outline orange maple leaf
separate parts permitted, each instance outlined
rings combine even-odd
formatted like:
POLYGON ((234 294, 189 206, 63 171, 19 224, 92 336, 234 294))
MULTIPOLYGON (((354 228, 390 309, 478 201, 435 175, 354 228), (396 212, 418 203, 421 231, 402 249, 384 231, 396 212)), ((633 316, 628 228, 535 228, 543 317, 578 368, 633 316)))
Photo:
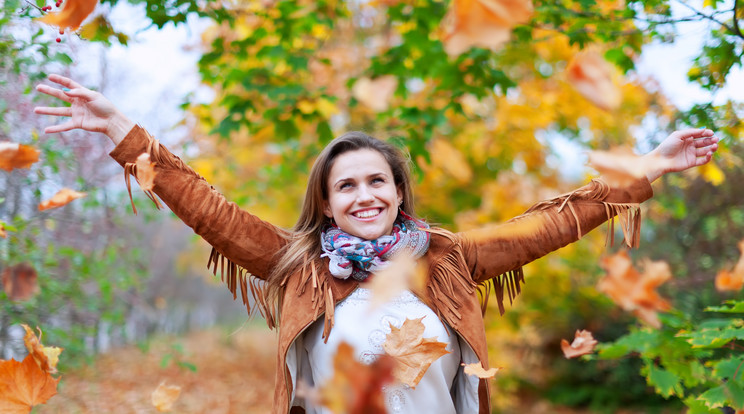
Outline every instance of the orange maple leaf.
POLYGON ((135 163, 136 165, 136 177, 143 191, 152 191, 156 174, 154 168, 155 164, 151 162, 150 155, 147 153, 143 153, 138 156, 135 163))
POLYGON ((470 48, 476 46, 493 49, 497 49, 508 41, 513 27, 519 24, 528 22, 533 13, 533 8, 531 0, 454 0, 442 23, 443 29, 442 41, 446 52, 451 56, 456 56, 462 54, 470 48))
POLYGON ((432 363, 441 356, 451 352, 445 349, 447 344, 438 341, 434 338, 423 338, 425 327, 422 321, 423 317, 414 320, 406 319, 400 329, 390 324, 391 330, 382 346, 386 353, 394 358, 396 362, 394 373, 395 378, 412 388, 416 386, 432 363))
POLYGON ((334 376, 320 388, 320 403, 328 408, 331 412, 342 413, 387 414, 382 387, 393 382, 393 373, 394 361, 389 355, 380 355, 372 364, 366 365, 355 360, 353 347, 346 342, 340 343, 334 358, 334 376))
POLYGON ((620 106, 622 98, 620 89, 612 79, 612 67, 596 51, 587 51, 576 54, 566 68, 566 74, 568 82, 583 96, 597 106, 605 110, 610 110, 618 108, 620 106))
POLYGON ((38 161, 40 152, 33 147, 16 143, 4 142, 0 142, 0 169, 3 169, 7 171, 12 171, 13 169, 26 168, 38 161))
POLYGON ((12 359, 0 361, 0 412, 4 414, 28 414, 33 406, 44 403, 57 393, 57 386, 59 378, 55 379, 49 374, 40 369, 30 354, 21 362, 12 359))
POLYGON ((153 406, 160 412, 169 412, 172 408, 173 403, 175 402, 180 395, 181 387, 173 385, 165 385, 164 381, 151 393, 151 401, 153 406))
POLYGON ((58 27, 63 30, 69 28, 73 31, 77 30, 85 19, 88 16, 93 12, 97 4, 97 0, 65 0, 64 5, 61 11, 57 13, 49 13, 36 19, 41 22, 58 27))
POLYGON ((3 288, 10 300, 15 301, 22 301, 30 299, 40 291, 37 282, 38 277, 34 268, 30 265, 26 263, 22 263, 17 265, 7 267, 2 274, 2 282, 3 288))
POLYGON ((45 347, 40 343, 41 332, 39 329, 40 336, 37 338, 33 331, 28 325, 21 324, 25 331, 24 342, 29 354, 43 371, 52 374, 57 372, 56 366, 58 362, 59 356, 63 349, 58 347, 45 347))
POLYGON ((39 211, 43 211, 49 209, 61 207, 67 204, 76 199, 84 197, 88 194, 86 193, 78 192, 67 188, 63 188, 48 200, 42 201, 38 206, 39 211))
POLYGON ((352 94, 357 100, 376 112, 381 112, 387 110, 398 84, 397 78, 392 75, 387 75, 372 79, 364 77, 357 80, 352 87, 352 94))
POLYGON ((662 325, 658 318, 657 311, 668 311, 672 306, 654 290, 672 276, 668 264, 662 261, 654 262, 648 261, 644 263, 644 274, 639 273, 634 267, 626 251, 621 251, 616 254, 602 259, 601 265, 608 274, 598 282, 597 289, 606 294, 618 305, 625 310, 632 312, 639 318, 653 327, 658 328, 662 325))
POLYGON ((424 291, 426 280, 426 272, 422 264, 418 262, 412 257, 406 254, 401 254, 392 259, 389 265, 384 269, 375 273, 370 279, 369 286, 371 293, 370 308, 373 309, 389 301, 402 292, 410 289, 420 292, 424 291))
POLYGON ((468 375, 472 375, 482 379, 486 379, 494 377, 496 373, 502 369, 501 367, 496 368, 496 367, 485 370, 482 365, 482 363, 478 362, 479 363, 465 364, 464 363, 460 364, 464 367, 464 372, 468 375))
POLYGON ((608 151, 588 151, 588 161, 589 165, 596 169, 611 186, 626 186, 645 176, 649 171, 660 170, 666 170, 672 165, 672 161, 663 157, 650 155, 646 155, 642 157, 634 154, 630 148, 618 147, 608 151))
POLYGON ((595 347, 598 342, 593 338, 592 333, 586 330, 577 330, 573 342, 569 344, 569 342, 565 339, 561 339, 561 348, 566 358, 568 359, 583 355, 592 353, 595 347))
POLYGON ((744 240, 739 242, 738 247, 742 254, 731 272, 725 269, 721 270, 717 275, 715 281, 715 286, 718 291, 740 291, 744 285, 744 240))

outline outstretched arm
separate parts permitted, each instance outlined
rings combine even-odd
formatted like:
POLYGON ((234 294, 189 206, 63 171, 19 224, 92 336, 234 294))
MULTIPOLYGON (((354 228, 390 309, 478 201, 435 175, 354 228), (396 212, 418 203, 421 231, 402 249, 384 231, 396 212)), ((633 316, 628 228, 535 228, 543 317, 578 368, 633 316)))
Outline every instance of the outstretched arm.
POLYGON ((54 88, 40 83, 36 90, 71 104, 70 106, 50 107, 37 107, 33 110, 36 114, 69 117, 64 123, 47 127, 44 132, 49 134, 69 131, 75 129, 81 129, 93 132, 101 132, 108 136, 114 143, 118 145, 135 124, 124 115, 106 98, 100 93, 84 87, 71 79, 54 74, 49 76, 50 81, 60 85, 63 89, 54 88))

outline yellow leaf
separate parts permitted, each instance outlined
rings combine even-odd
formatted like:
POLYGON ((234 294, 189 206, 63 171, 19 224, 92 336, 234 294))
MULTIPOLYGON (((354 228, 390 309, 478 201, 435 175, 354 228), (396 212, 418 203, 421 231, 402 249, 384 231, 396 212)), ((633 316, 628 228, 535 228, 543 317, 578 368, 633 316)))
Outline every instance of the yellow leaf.
POLYGON ((666 170, 671 166, 672 161, 664 157, 648 155, 641 157, 632 153, 631 149, 619 147, 608 151, 590 151, 588 154, 588 163, 599 172, 608 184, 621 187, 628 185, 640 178, 644 177, 649 171, 658 170, 666 170))
POLYGON ((34 163, 38 161, 40 152, 33 147, 16 143, 4 142, 0 142, 0 169, 3 169, 7 171, 12 171, 13 169, 28 168, 34 163))
POLYGON ((151 401, 153 406, 160 412, 167 412, 171 410, 173 404, 179 396, 181 391, 181 387, 173 385, 165 385, 164 381, 151 393, 151 401))
POLYGON ((38 206, 39 211, 60 207, 65 205, 76 199, 81 198, 86 196, 88 194, 75 191, 67 188, 63 188, 58 192, 50 199, 41 202, 38 206))
POLYGON ((33 406, 43 404, 57 393, 57 386, 59 379, 54 379, 49 373, 42 371, 29 354, 22 362, 12 360, 0 360, 0 413, 7 414, 28 414, 33 406))
POLYGON ((4 225, 6 224, 0 220, 0 237, 3 238, 7 238, 7 232, 4 225))
POLYGON ((390 324, 391 331, 388 335, 383 345, 385 352, 394 358, 396 362, 394 373, 395 378, 414 389, 431 364, 442 356, 450 352, 446 349, 446 344, 438 341, 434 338, 423 338, 425 327, 422 321, 423 317, 414 320, 406 319, 400 329, 390 324))
POLYGON ((492 368, 485 370, 480 362, 476 363, 468 364, 461 364, 464 368, 464 372, 468 375, 472 375, 482 379, 486 379, 494 377, 495 375, 502 368, 492 368))
POLYGON ((369 288, 371 292, 370 308, 373 309, 389 301, 401 293, 406 290, 412 289, 420 292, 424 290, 426 281, 426 271, 423 265, 407 254, 400 254, 394 258, 386 268, 374 274, 369 283, 369 288))
POLYGON ((154 168, 155 164, 150 162, 150 157, 148 153, 142 153, 137 158, 135 163, 136 165, 136 177, 143 191, 152 191, 154 186, 154 181, 156 174, 154 168))
POLYGON ((29 326, 22 324, 22 326, 26 332, 24 336, 24 343, 29 353, 43 371, 53 374, 57 372, 56 366, 58 362, 59 356, 63 349, 58 347, 46 347, 41 344, 40 337, 38 339, 33 331, 29 326))
POLYGON ((709 163, 699 167, 703 178, 710 183, 717 186, 723 182, 725 178, 723 171, 714 163, 709 163))
POLYGON ((622 96, 620 90, 612 78, 612 67, 597 53, 593 51, 585 51, 576 55, 566 68, 567 80, 580 94, 600 108, 607 110, 617 109, 621 105, 622 96))
POLYGON ((392 75, 386 75, 373 80, 369 78, 364 77, 357 80, 352 88, 352 94, 357 100, 376 112, 381 112, 387 110, 394 93, 397 87, 397 78, 392 75))
POLYGON ((85 18, 93 12, 97 4, 97 0, 64 0, 64 5, 61 11, 57 13, 49 13, 37 19, 38 21, 64 29, 69 28, 73 31, 77 30, 81 25, 85 18))

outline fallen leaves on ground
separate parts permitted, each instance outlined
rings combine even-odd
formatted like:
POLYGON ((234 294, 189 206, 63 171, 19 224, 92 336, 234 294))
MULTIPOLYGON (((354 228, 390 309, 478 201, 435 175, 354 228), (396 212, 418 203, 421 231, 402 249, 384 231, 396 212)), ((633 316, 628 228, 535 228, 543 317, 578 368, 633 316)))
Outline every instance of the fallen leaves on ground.
POLYGON ((40 152, 33 147, 16 143, 6 142, 0 142, 0 168, 10 172, 14 169, 27 168, 39 160, 39 156, 40 152))
POLYGON ((370 309, 374 309, 387 302, 406 290, 412 290, 421 292, 425 290, 426 276, 426 271, 423 265, 407 254, 401 254, 394 258, 386 268, 374 274, 369 283, 369 288, 371 292, 370 309))
POLYGON ((457 56, 476 46, 496 50, 505 44, 509 39, 512 28, 519 24, 527 23, 532 15, 533 9, 531 0, 453 0, 449 10, 443 21, 443 33, 442 40, 446 52, 451 56, 457 56))
POLYGON ((566 69, 567 80, 579 93, 598 107, 607 110, 613 110, 620 106, 622 98, 620 89, 612 79, 612 68, 608 62, 600 55, 595 51, 588 50, 577 54, 568 65, 566 69))
POLYGON ((174 385, 166 385, 165 382, 161 382, 157 388, 151 393, 151 401, 153 406, 160 412, 169 412, 172 408, 173 404, 178 398, 181 391, 181 387, 174 385))
POLYGON ((353 347, 347 343, 341 342, 334 357, 334 376, 320 388, 320 403, 334 413, 349 413, 382 414, 387 413, 384 397, 383 386, 393 382, 393 372, 395 361, 390 356, 381 355, 371 364, 367 365, 356 360, 353 347))
POLYGON ((593 338, 592 333, 586 330, 577 330, 573 342, 569 344, 569 342, 565 339, 561 339, 561 348, 566 358, 568 359, 592 353, 598 342, 593 338))
POLYGON ((406 319, 400 328, 390 325, 391 331, 388 335, 383 345, 385 352, 394 358, 396 362, 394 373, 395 378, 414 389, 431 364, 440 357, 450 352, 446 349, 446 344, 438 341, 434 338, 423 338, 425 327, 422 321, 423 317, 414 320, 406 319))
POLYGON ((618 305, 624 310, 632 312, 640 319, 655 328, 659 328, 661 324, 658 318, 657 311, 668 311, 672 306, 656 292, 656 289, 671 277, 671 273, 667 263, 660 261, 655 262, 649 261, 645 262, 643 274, 639 273, 633 266, 631 260, 626 251, 621 251, 614 255, 606 257, 601 260, 601 266, 608 273, 598 282, 597 289, 606 294, 618 305))
POLYGON ((486 370, 483 368, 482 363, 478 362, 479 363, 465 364, 461 364, 464 368, 464 372, 468 375, 472 375, 482 379, 486 379, 493 378, 497 372, 502 369, 500 367, 496 368, 496 367, 486 370))
POLYGON ((88 194, 84 193, 75 191, 67 188, 63 188, 53 196, 49 199, 41 202, 38 206, 39 211, 61 207, 79 198, 85 197, 88 194))
POLYGON ((62 30, 69 28, 73 31, 77 30, 88 15, 93 12, 97 4, 97 0, 64 0, 62 11, 55 13, 49 13, 36 19, 37 21, 58 27, 62 30))
POLYGON ((626 186, 632 183, 638 179, 646 176, 648 172, 658 170, 667 170, 671 165, 672 161, 666 158, 651 155, 639 156, 633 153, 630 148, 619 147, 608 151, 589 151, 588 156, 588 164, 598 171, 609 185, 619 187, 626 186))
POLYGON ((34 268, 30 265, 26 263, 21 263, 14 266, 10 266, 5 268, 2 274, 2 281, 3 289, 8 297, 12 301, 23 301, 28 300, 40 292, 37 281, 38 277, 34 268))
POLYGON ((37 405, 46 403, 49 399, 57 393, 57 386, 59 378, 55 379, 49 374, 40 369, 32 356, 28 354, 22 363, 12 359, 0 361, 0 413, 7 414, 26 414, 30 412, 31 408, 37 405))
POLYGON ((36 362, 42 371, 52 374, 57 372, 56 366, 58 362, 59 356, 63 349, 58 347, 46 347, 41 344, 41 330, 38 339, 29 325, 21 324, 25 331, 24 339, 24 343, 30 355, 36 362))
POLYGON ((737 263, 731 272, 725 269, 721 270, 717 275, 715 281, 715 286, 717 290, 721 292, 728 291, 740 291, 744 285, 744 240, 741 240, 738 245, 741 255, 737 263))
POLYGON ((136 165, 136 178, 143 191, 152 191, 154 186, 154 181, 156 174, 154 167, 155 164, 151 162, 150 155, 147 153, 143 153, 138 156, 135 163, 136 165))
POLYGON ((357 80, 352 87, 352 94, 357 100, 376 112, 381 112, 387 110, 398 84, 397 78, 392 75, 387 75, 372 79, 364 77, 357 80))

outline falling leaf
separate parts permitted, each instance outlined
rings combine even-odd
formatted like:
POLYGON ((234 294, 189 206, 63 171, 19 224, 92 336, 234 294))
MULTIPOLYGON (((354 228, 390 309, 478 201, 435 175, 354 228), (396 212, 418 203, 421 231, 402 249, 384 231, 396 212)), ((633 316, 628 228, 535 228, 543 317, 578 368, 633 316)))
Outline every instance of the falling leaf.
POLYGON ((39 292, 39 288, 37 282, 38 277, 34 268, 30 265, 26 263, 23 263, 5 268, 2 274, 2 281, 3 289, 10 300, 15 301, 22 301, 29 300, 39 292))
POLYGON ((40 152, 33 147, 16 143, 4 142, 0 142, 0 168, 9 171, 21 168, 28 168, 34 163, 38 161, 40 152))
POLYGON ((617 109, 620 106, 622 98, 620 89, 615 83, 612 78, 612 67, 596 51, 587 51, 576 54, 566 68, 567 80, 579 93, 598 107, 607 110, 617 109))
POLYGON ((357 100, 376 112, 381 112, 387 110, 398 84, 397 78, 392 75, 384 75, 373 80, 365 77, 358 79, 354 84, 352 88, 352 94, 357 100))
POLYGON ((75 191, 67 188, 63 188, 52 197, 51 199, 41 202, 38 206, 39 211, 43 211, 49 209, 60 207, 65 205, 76 199, 81 198, 86 196, 88 194, 75 191))
POLYGON ((608 151, 589 151, 588 156, 588 164, 599 172, 608 184, 620 187, 628 185, 647 175, 649 171, 668 170, 672 165, 672 161, 666 158, 658 156, 650 155, 639 156, 634 154, 630 148, 619 147, 608 151))
POLYGON ((347 343, 341 342, 334 358, 334 376, 320 388, 320 403, 334 413, 352 413, 383 414, 387 413, 383 391, 384 386, 393 382, 393 372, 395 361, 388 355, 380 355, 373 363, 366 365, 355 360, 353 347, 347 343))
POLYGON ((740 291, 744 285, 744 240, 739 242, 738 247, 742 254, 731 272, 725 269, 720 271, 717 275, 715 281, 715 286, 718 291, 740 291))
POLYGON ((0 237, 5 238, 7 238, 7 232, 5 228, 5 223, 1 221, 0 222, 0 237))
POLYGON ((169 412, 172 408, 173 403, 178 399, 181 391, 181 387, 173 385, 165 385, 164 381, 151 393, 151 401, 153 406, 160 412, 169 412))
POLYGON ((69 28, 73 31, 77 30, 81 25, 85 18, 93 12, 97 4, 97 0, 64 0, 62 10, 57 13, 49 13, 35 20, 57 27, 63 30, 69 28))
POLYGON ((561 339, 561 348, 564 354, 567 359, 574 358, 583 355, 592 353, 597 343, 597 341, 593 338, 592 333, 586 330, 577 330, 573 341, 570 345, 566 339, 561 339))
POLYGON ((450 352, 444 348, 448 345, 438 341, 434 338, 423 338, 425 327, 422 321, 423 317, 414 320, 406 319, 400 329, 390 324, 391 330, 382 346, 386 353, 394 358, 396 362, 394 373, 395 378, 414 389, 431 364, 440 357, 450 352))
POLYGON ((55 379, 49 374, 40 369, 30 354, 21 362, 10 360, 0 360, 0 412, 4 414, 28 414, 33 406, 43 404, 57 393, 57 386, 59 378, 55 379))
POLYGON ((417 262, 411 255, 402 254, 395 257, 386 268, 374 274, 368 286, 371 292, 370 309, 374 309, 387 302, 406 290, 423 291, 425 287, 426 279, 426 271, 423 264, 417 262))
POLYGON ((136 158, 136 177, 143 191, 152 191, 156 174, 154 167, 155 164, 150 162, 150 155, 147 153, 143 153, 136 158))
POLYGON ((508 41, 513 27, 528 22, 533 12, 533 7, 530 0, 454 0, 448 12, 443 21, 443 34, 442 39, 445 50, 450 56, 458 56, 474 46, 496 50, 502 46, 508 41))
POLYGON ((63 349, 58 347, 46 347, 41 344, 40 339, 41 335, 37 338, 33 331, 29 326, 22 324, 21 326, 25 329, 24 343, 29 353, 43 371, 52 374, 57 373, 56 364, 57 366, 59 356, 63 349))
POLYGON ((480 362, 476 363, 466 364, 461 364, 464 368, 464 372, 468 375, 472 375, 477 377, 483 379, 493 378, 497 372, 502 369, 500 367, 496 368, 496 367, 485 370, 480 362))
POLYGON ((624 310, 632 312, 639 318, 651 326, 657 328, 661 326, 657 313, 659 311, 668 311, 672 306, 654 290, 672 276, 668 264, 660 261, 656 262, 647 261, 644 266, 644 274, 639 273, 633 266, 627 252, 621 251, 616 254, 602 259, 601 265, 607 273, 598 283, 597 289, 606 294, 618 305, 624 310))

